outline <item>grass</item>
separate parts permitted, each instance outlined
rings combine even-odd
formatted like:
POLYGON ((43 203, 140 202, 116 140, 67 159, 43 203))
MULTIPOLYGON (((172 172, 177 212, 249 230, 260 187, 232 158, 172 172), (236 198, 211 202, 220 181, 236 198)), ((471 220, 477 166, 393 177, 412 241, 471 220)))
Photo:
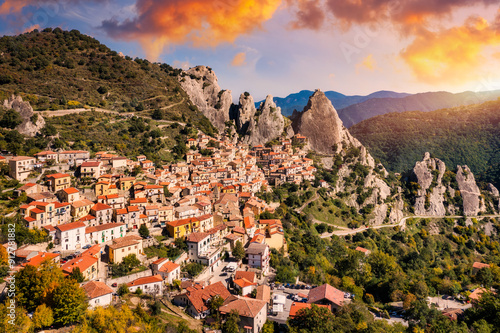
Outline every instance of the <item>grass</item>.
POLYGON ((318 199, 312 202, 304 208, 303 213, 307 214, 311 214, 314 218, 320 221, 330 224, 342 226, 347 226, 348 221, 339 216, 336 216, 335 213, 338 212, 340 213, 340 209, 334 205, 331 201, 326 201, 319 195, 318 199), (326 208, 323 204, 327 204, 326 208), (330 214, 330 210, 332 211, 330 214))

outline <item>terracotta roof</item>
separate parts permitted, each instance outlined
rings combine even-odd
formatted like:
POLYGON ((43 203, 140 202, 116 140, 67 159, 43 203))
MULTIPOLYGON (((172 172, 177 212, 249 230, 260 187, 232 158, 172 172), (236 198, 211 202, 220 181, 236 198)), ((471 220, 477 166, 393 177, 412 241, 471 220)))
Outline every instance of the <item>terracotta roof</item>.
POLYGON ((75 258, 69 261, 62 265, 61 269, 68 274, 72 272, 76 267, 80 268, 80 270, 82 273, 86 270, 93 265, 98 262, 98 259, 92 256, 88 255, 83 255, 75 258))
POLYGON ((37 252, 39 253, 35 256, 31 258, 25 263, 21 265, 24 266, 31 265, 36 267, 40 265, 41 263, 45 261, 52 260, 60 255, 56 253, 44 252, 37 252))
MULTIPOLYGON (((308 309, 312 307, 312 304, 306 303, 305 303, 293 302, 290 309, 289 317, 295 317, 299 311, 300 310, 306 308, 308 309)), ((326 305, 317 305, 318 307, 322 307, 330 309, 330 306, 326 305)))
POLYGON ((212 284, 201 288, 203 289, 197 289, 190 291, 185 294, 188 298, 191 303, 198 313, 208 310, 207 306, 205 304, 209 299, 217 295, 219 295, 225 301, 229 296, 230 298, 230 294, 226 287, 220 282, 212 284))
POLYGON ((96 217, 90 214, 87 215, 79 219, 78 222, 82 222, 94 220, 96 217))
POLYGON ((201 241, 210 236, 210 234, 209 233, 199 232, 196 232, 189 234, 186 241, 189 242, 197 243, 201 241))
POLYGON ((483 293, 488 291, 487 289, 483 288, 477 288, 468 296, 471 300, 476 301, 478 301, 483 293))
POLYGON ((324 284, 320 286, 310 290, 309 294, 308 303, 315 303, 325 299, 339 306, 343 306, 344 297, 344 293, 341 291, 328 284, 324 284))
POLYGON ((256 299, 265 301, 265 302, 269 303, 270 299, 271 299, 270 294, 271 290, 269 286, 267 285, 259 285, 261 286, 257 286, 256 291, 257 289, 256 298, 256 299))
POLYGON ((180 226, 192 223, 198 221, 194 218, 189 218, 185 219, 172 221, 167 223, 167 225, 174 227, 180 226))
POLYGON ((93 202, 87 199, 81 199, 83 200, 74 201, 71 205, 76 208, 78 208, 91 205, 93 204, 93 202))
POLYGON ((484 268, 488 268, 491 266, 488 264, 486 264, 478 262, 474 262, 473 264, 473 268, 480 269, 484 268))
POLYGON ((245 278, 240 278, 242 279, 234 279, 233 282, 234 283, 242 288, 249 286, 256 285, 256 283, 250 281, 245 278))
POLYGON ((80 192, 77 190, 79 189, 73 188, 75 187, 72 187, 68 188, 63 190, 63 191, 68 194, 72 194, 80 192))
POLYGON ((238 312, 240 316, 251 318, 255 318, 259 313, 267 304, 267 302, 260 300, 243 297, 235 300, 227 304, 220 307, 219 310, 220 312, 225 314, 229 313, 234 310, 238 312))
POLYGON ((107 246, 110 248, 113 249, 113 250, 132 245, 139 244, 142 239, 140 236, 134 235, 129 235, 131 236, 127 236, 116 239, 113 240, 113 244, 107 246))
POLYGON ((92 299, 105 295, 113 293, 113 289, 112 289, 104 283, 99 281, 91 281, 82 286, 82 288, 90 299, 92 299))
POLYGON ((161 263, 165 261, 169 261, 169 259, 167 258, 160 258, 155 261, 151 263, 155 265, 156 265, 161 263))
POLYGON ((96 203, 91 209, 95 211, 106 210, 111 209, 113 208, 108 205, 101 203, 96 203))
POLYGON ((47 175, 46 178, 54 178, 54 179, 70 177, 70 175, 62 173, 57 173, 55 174, 47 175))
POLYGON ((160 274, 159 276, 158 274, 156 275, 139 278, 133 281, 128 283, 127 286, 130 286, 128 287, 143 285, 152 283, 163 282, 163 279, 160 274))
POLYGON ((60 230, 62 232, 75 229, 78 228, 84 228, 85 226, 86 225, 82 222, 71 222, 73 223, 69 223, 61 225, 56 226, 55 228, 60 230))
POLYGON ((175 263, 171 261, 169 261, 163 265, 159 270, 159 271, 169 273, 180 267, 180 265, 175 263))
POLYGON ((90 162, 83 162, 81 165, 81 167, 97 167, 102 163, 100 162, 94 162, 88 161, 90 162))
POLYGON ((254 272, 246 271, 237 271, 236 270, 234 279, 243 279, 243 278, 251 282, 255 282, 255 274, 254 272))
POLYGON ((246 216, 245 218, 244 216, 244 224, 246 229, 250 229, 251 228, 255 225, 254 222, 254 218, 250 216, 246 216))
POLYGON ((249 254, 263 254, 268 246, 264 244, 255 243, 251 243, 246 250, 246 253, 249 254))
POLYGON ((124 223, 106 223, 108 224, 104 224, 95 226, 87 227, 85 231, 86 234, 105 230, 122 226, 126 226, 125 225, 124 223))

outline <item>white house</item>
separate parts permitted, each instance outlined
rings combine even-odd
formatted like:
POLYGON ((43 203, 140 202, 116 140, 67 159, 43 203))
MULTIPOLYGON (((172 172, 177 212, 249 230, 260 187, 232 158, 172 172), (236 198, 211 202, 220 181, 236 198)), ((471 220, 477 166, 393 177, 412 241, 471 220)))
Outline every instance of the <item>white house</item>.
POLYGON ((191 261, 203 264, 211 267, 211 271, 213 271, 213 267, 217 267, 220 265, 221 249, 220 247, 212 246, 210 242, 211 236, 209 233, 199 232, 195 232, 188 235, 186 242, 188 247, 188 257, 191 261))
POLYGON ((171 261, 166 258, 160 258, 152 263, 153 274, 157 274, 161 275, 165 282, 172 285, 174 279, 175 280, 180 279, 180 265, 171 261))
POLYGON ((88 298, 89 307, 94 308, 98 306, 106 306, 111 304, 113 290, 108 286, 104 283, 99 281, 90 281, 83 285, 82 288, 85 292, 88 298))
POLYGON ((163 279, 161 275, 157 274, 157 275, 139 278, 127 284, 130 292, 135 292, 139 288, 144 292, 142 293, 157 295, 161 295, 163 291, 163 279))
POLYGON ((126 227, 124 223, 110 223, 106 224, 93 226, 87 227, 86 226, 85 233, 86 244, 97 244, 106 242, 113 239, 118 238, 125 236, 126 232, 126 227))
POLYGON ((269 247, 267 244, 251 243, 246 250, 247 257, 248 259, 248 263, 249 267, 256 268, 260 269, 264 275, 268 274, 269 270, 269 266, 270 256, 269 247))
POLYGON ((63 250, 74 250, 79 249, 86 245, 85 238, 85 231, 86 225, 82 222, 74 222, 56 226, 55 225, 56 233, 56 239, 58 239, 61 246, 63 250))

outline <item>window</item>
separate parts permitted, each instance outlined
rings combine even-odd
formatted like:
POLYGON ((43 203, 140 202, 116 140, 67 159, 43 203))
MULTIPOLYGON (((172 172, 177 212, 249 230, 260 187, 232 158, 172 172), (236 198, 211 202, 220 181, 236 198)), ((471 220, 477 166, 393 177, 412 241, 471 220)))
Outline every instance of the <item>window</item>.
POLYGON ((137 249, 137 245, 133 248, 137 249))
POLYGON ((124 251, 124 249, 122 249, 122 254, 124 251))

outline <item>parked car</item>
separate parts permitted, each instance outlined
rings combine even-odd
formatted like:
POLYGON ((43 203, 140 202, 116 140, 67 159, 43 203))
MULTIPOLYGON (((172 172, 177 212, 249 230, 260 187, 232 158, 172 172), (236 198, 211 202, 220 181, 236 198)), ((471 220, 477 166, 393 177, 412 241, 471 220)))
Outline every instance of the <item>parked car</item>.
POLYGON ((218 276, 226 276, 229 274, 227 272, 223 272, 218 276))
POLYGON ((303 298, 300 302, 305 303, 307 303, 307 298, 303 298))
POLYGON ((92 246, 89 244, 87 246, 86 244, 83 248, 82 246, 83 249, 88 249, 92 246))
POLYGON ((290 288, 290 284, 288 282, 285 286, 285 288, 290 288))
POLYGON ((58 251, 53 251, 53 253, 60 254, 62 252, 58 251))
POLYGON ((284 290, 285 288, 285 286, 284 285, 280 285, 276 288, 279 290, 284 290))
POLYGON ((82 253, 79 251, 75 251, 73 255, 76 256, 80 255, 82 253))
POLYGON ((287 299, 291 299, 295 296, 292 294, 288 294, 287 297, 287 299))
POLYGON ((301 288, 302 289, 306 289, 306 285, 301 285, 300 289, 301 288))
POLYGON ((110 286, 114 287, 117 287, 117 283, 114 283, 110 286))
POLYGON ((310 285, 306 285, 305 289, 310 290, 311 288, 311 286, 310 285))
POLYGON ((61 259, 60 262, 62 264, 66 263, 68 261, 64 259, 61 259))

